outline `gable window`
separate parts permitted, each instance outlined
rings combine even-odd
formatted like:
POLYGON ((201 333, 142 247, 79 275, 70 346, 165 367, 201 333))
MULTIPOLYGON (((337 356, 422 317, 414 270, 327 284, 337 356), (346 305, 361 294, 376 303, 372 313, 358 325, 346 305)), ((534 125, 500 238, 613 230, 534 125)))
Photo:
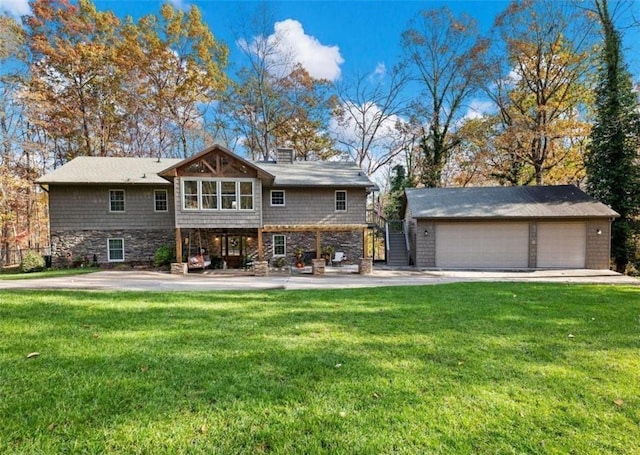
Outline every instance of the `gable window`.
POLYGON ((183 208, 185 209, 194 210, 199 208, 198 201, 198 181, 192 180, 184 180, 183 183, 183 208))
POLYGON ((125 212, 125 194, 124 190, 109 190, 109 212, 125 212))
POLYGON ((108 262, 124 262, 124 239, 120 238, 114 239, 108 239, 108 262))
POLYGON ((236 187, 236 183, 232 181, 222 181, 221 184, 221 193, 222 203, 221 208, 224 210, 235 209, 237 208, 236 187))
POLYGON ((209 210, 214 210, 218 208, 218 203, 217 182, 213 181, 201 181, 202 199, 202 209, 209 210))
POLYGON ((278 234, 273 236, 272 240, 273 244, 273 256, 284 256, 286 253, 286 236, 284 235, 278 234))
POLYGON ((154 210, 157 212, 168 212, 168 194, 167 190, 154 190, 154 210))
POLYGON ((254 210, 254 186, 253 181, 247 179, 237 180, 202 178, 182 179, 182 188, 183 210, 254 210))
POLYGON ((272 190, 271 193, 271 206, 285 206, 285 191, 283 190, 272 190))
POLYGON ((253 210, 253 182, 247 181, 239 181, 240 205, 240 210, 253 210))
POLYGON ((335 211, 347 211, 347 192, 343 190, 340 190, 335 192, 335 211))

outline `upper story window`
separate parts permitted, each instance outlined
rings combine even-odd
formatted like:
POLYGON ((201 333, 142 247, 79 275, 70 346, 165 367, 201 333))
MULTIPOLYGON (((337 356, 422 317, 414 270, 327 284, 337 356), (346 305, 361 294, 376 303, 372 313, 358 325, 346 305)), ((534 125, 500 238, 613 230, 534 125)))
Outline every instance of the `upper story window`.
POLYGON ((109 190, 109 212, 125 212, 125 194, 124 190, 109 190))
POLYGON ((285 206, 285 191, 283 190, 271 190, 271 206, 285 206))
POLYGON ((159 212, 168 212, 168 194, 167 190, 154 190, 154 211, 159 212))
POLYGON ((184 210, 254 210, 254 192, 253 181, 249 180, 239 180, 195 178, 193 179, 182 179, 182 206, 184 210))
POLYGON ((335 192, 335 211, 339 212, 342 211, 347 211, 347 192, 343 190, 340 190, 335 192))

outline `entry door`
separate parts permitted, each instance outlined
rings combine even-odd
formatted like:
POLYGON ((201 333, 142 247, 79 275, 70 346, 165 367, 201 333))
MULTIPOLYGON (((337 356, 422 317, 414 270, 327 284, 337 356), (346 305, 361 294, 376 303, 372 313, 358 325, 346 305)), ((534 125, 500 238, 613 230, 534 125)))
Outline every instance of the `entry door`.
POLYGON ((245 243, 245 237, 243 236, 227 235, 223 237, 222 249, 223 247, 223 256, 229 268, 240 268, 242 255, 243 255, 246 248, 245 243))

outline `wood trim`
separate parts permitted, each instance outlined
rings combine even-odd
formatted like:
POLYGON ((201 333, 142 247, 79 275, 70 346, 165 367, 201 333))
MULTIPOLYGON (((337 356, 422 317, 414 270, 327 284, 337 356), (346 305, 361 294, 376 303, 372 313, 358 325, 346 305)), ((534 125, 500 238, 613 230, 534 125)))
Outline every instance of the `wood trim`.
POLYGON ((267 225, 262 228, 262 232, 333 232, 356 231, 366 230, 367 226, 363 224, 347 225, 327 225, 267 225))
POLYGON ((182 238, 181 229, 180 227, 176 227, 176 259, 177 263, 182 263, 182 238))

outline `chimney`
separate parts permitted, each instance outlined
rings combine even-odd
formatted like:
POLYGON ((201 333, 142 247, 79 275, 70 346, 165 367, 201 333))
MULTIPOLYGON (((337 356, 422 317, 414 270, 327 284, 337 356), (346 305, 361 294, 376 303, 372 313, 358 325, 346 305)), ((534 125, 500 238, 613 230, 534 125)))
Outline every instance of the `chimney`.
POLYGON ((294 159, 294 150, 291 148, 277 148, 276 153, 276 162, 278 163, 289 164, 293 163, 294 159))

